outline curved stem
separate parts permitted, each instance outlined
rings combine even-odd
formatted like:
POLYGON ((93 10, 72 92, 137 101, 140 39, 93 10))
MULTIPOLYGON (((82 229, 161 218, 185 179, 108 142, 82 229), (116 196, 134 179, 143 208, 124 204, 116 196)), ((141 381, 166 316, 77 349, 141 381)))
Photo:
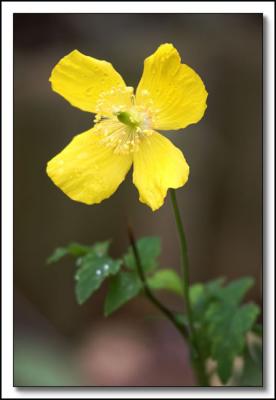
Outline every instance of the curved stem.
POLYGON ((176 197, 175 190, 171 189, 170 192, 172 204, 179 237, 180 242, 181 254, 181 265, 183 277, 183 290, 185 303, 188 322, 190 342, 192 347, 192 359, 194 367, 197 373, 199 383, 203 386, 208 386, 208 379, 205 370, 205 365, 204 360, 200 353, 200 350, 198 345, 197 334, 194 325, 193 316, 189 293, 190 280, 189 275, 189 264, 187 247, 187 243, 183 226, 180 213, 178 206, 176 197))
POLYGON ((173 313, 156 298, 148 286, 145 275, 143 269, 139 252, 135 241, 134 236, 132 229, 128 226, 128 234, 129 238, 133 251, 136 263, 138 275, 142 283, 145 294, 152 303, 170 320, 184 338, 187 339, 187 333, 184 326, 178 322, 173 313))

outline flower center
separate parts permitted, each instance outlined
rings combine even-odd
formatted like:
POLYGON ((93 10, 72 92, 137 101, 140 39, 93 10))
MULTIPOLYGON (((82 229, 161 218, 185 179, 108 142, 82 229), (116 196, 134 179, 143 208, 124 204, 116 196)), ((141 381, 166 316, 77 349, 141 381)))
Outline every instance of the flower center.
POLYGON ((127 154, 132 153, 138 150, 141 141, 154 132, 151 129, 152 123, 151 114, 149 110, 142 106, 137 106, 135 103, 135 98, 132 88, 113 88, 112 90, 104 93, 101 96, 98 103, 98 113, 95 119, 96 125, 95 127, 103 137, 102 142, 107 146, 113 148, 115 153, 127 154), (120 99, 124 100, 120 104, 120 99))
POLYGON ((116 115, 118 120, 127 126, 131 128, 135 128, 139 126, 140 121, 136 119, 135 120, 135 116, 129 112, 124 111, 120 111, 114 114, 116 115))

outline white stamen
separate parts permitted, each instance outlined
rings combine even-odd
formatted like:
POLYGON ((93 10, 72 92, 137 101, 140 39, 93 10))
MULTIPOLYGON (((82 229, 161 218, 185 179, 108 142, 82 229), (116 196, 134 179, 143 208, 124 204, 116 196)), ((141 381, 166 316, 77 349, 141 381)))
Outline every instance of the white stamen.
POLYGON ((112 87, 109 91, 101 93, 97 102, 96 107, 97 114, 94 120, 96 124, 95 128, 98 129, 98 133, 102 135, 102 142, 107 146, 113 148, 115 154, 125 154, 132 153, 138 150, 140 142, 145 138, 153 133, 152 128, 154 117, 152 110, 152 101, 150 98, 150 93, 146 90, 142 90, 141 94, 145 97, 145 106, 136 105, 132 87, 112 87), (125 113, 125 120, 121 115, 125 113))

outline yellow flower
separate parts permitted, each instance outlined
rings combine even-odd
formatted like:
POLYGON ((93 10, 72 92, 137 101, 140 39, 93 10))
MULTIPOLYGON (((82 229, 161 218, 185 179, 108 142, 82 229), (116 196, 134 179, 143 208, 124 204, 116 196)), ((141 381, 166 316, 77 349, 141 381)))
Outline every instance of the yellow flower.
POLYGON ((53 70, 50 79, 52 89, 81 110, 96 114, 94 127, 87 131, 78 135, 56 156, 47 164, 47 173, 56 185, 67 195, 74 200, 89 204, 99 203, 114 193, 133 164, 133 182, 139 191, 140 201, 147 204, 154 211, 161 207, 166 196, 168 188, 178 188, 184 185, 188 179, 189 169, 182 152, 156 130, 177 130, 197 122, 203 117, 206 107, 207 92, 201 79, 189 66, 182 64, 179 54, 172 44, 162 44, 154 53, 145 60, 143 73, 135 95, 132 87, 128 87, 120 75, 109 62, 86 56, 75 50, 60 60, 53 70))

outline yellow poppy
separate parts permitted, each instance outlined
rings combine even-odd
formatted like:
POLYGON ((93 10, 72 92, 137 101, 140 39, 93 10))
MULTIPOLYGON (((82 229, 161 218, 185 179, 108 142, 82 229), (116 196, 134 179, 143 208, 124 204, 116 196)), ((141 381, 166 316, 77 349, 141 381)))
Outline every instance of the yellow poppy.
POLYGON ((110 63, 87 56, 75 50, 60 60, 53 70, 50 79, 52 89, 72 104, 82 110, 96 114, 94 127, 78 135, 58 154, 47 164, 47 174, 60 189, 72 199, 88 204, 99 203, 114 193, 133 164, 133 182, 139 191, 140 201, 150 206, 153 211, 161 207, 166 196, 168 188, 179 188, 186 183, 189 173, 189 167, 181 151, 155 130, 177 130, 197 122, 203 117, 206 107, 207 92, 201 79, 194 70, 181 62, 180 56, 172 44, 162 44, 155 52, 145 60, 143 73, 135 95, 132 87, 128 87, 110 63))

